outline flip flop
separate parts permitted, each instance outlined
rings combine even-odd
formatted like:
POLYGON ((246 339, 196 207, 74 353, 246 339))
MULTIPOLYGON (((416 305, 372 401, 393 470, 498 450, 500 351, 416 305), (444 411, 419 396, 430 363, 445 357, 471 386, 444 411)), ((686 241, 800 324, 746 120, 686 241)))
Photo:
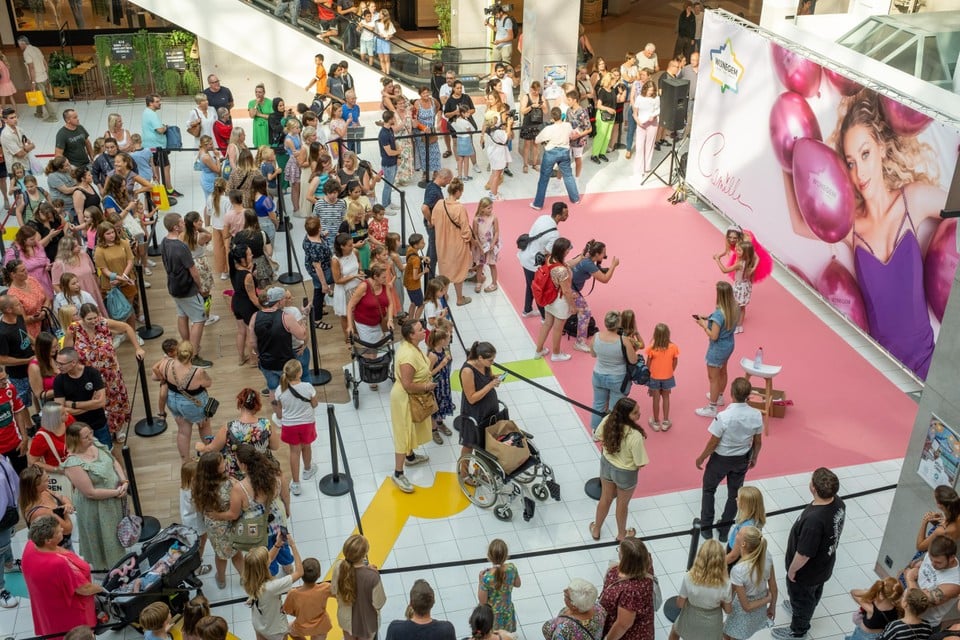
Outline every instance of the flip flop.
POLYGON ((484 292, 494 292, 498 290, 498 285, 494 284, 492 284, 483 289, 484 292))
POLYGON ((625 532, 625 536, 622 538, 618 537, 617 540, 618 542, 622 542, 623 539, 629 537, 635 537, 636 535, 636 529, 631 527, 632 528, 627 528, 625 532))
POLYGON ((200 568, 196 572, 196 576, 202 576, 207 574, 211 572, 212 568, 211 564, 202 564, 200 568))
POLYGON ((590 534, 593 540, 598 541, 600 540, 600 536, 599 533, 595 534, 594 532, 596 526, 594 522, 589 523, 589 528, 590 534))

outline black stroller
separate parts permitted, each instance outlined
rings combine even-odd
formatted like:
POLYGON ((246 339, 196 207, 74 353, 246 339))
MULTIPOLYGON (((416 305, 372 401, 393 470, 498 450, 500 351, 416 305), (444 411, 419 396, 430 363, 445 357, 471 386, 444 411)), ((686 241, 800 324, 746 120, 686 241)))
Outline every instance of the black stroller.
POLYGON ((351 393, 354 407, 359 409, 359 387, 361 382, 373 385, 381 383, 388 379, 394 380, 393 362, 394 354, 394 338, 392 332, 387 332, 382 339, 375 343, 368 343, 351 334, 350 338, 351 354, 351 370, 344 370, 346 389, 351 393))
POLYGON ((97 596, 99 609, 107 613, 116 630, 132 625, 139 629, 140 612, 151 603, 161 601, 167 604, 174 615, 181 613, 193 590, 200 592, 203 583, 194 575, 202 561, 199 551, 199 535, 193 528, 173 523, 143 545, 139 553, 130 553, 123 557, 107 575, 102 584, 106 592, 97 596))

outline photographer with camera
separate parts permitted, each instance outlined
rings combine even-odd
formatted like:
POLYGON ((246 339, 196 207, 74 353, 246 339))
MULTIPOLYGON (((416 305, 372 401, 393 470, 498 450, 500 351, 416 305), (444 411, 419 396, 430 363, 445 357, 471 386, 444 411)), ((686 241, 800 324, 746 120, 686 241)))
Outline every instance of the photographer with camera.
POLYGON ((567 204, 562 202, 554 202, 551 213, 539 216, 532 225, 528 233, 522 235, 517 239, 518 257, 525 276, 525 290, 522 317, 526 318, 539 314, 543 320, 545 313, 541 307, 538 311, 533 310, 533 302, 532 284, 537 268, 544 263, 546 256, 550 253, 555 240, 560 237, 558 229, 559 224, 567 220, 569 216, 569 210, 567 204))
POLYGON ((577 317, 577 327, 575 349, 589 354, 592 350, 586 342, 589 337, 588 330, 592 314, 583 291, 584 286, 588 280, 592 279, 596 282, 607 283, 611 280, 617 267, 621 263, 617 257, 613 258, 609 267, 600 266, 607 257, 605 243, 591 239, 586 244, 582 253, 583 258, 572 269, 572 279, 571 284, 574 294, 574 305, 577 317))
MULTIPOLYGON (((516 35, 516 21, 507 13, 513 9, 513 5, 498 3, 483 10, 488 16, 485 22, 486 26, 494 31, 494 36, 492 44, 493 61, 511 64, 513 49, 513 42, 516 35)), ((492 76, 495 72, 495 65, 491 71, 492 76)))

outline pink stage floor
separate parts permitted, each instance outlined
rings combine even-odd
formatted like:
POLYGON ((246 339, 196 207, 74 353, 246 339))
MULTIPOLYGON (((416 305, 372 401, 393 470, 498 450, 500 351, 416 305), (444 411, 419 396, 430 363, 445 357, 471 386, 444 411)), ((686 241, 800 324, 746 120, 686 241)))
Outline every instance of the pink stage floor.
MULTIPOLYGON (((695 488, 702 480, 694 462, 707 439, 708 420, 694 415, 694 409, 705 404, 707 385, 704 358, 708 339, 690 316, 694 313, 705 315, 714 310, 714 284, 723 277, 711 257, 722 249, 723 235, 690 206, 667 204, 668 189, 587 195, 581 204, 572 206, 570 219, 560 226, 561 234, 571 239, 577 252, 591 237, 606 242, 609 259, 618 256, 622 262, 609 285, 598 284, 587 299, 599 323, 608 309, 634 309, 642 337, 649 342, 655 323, 666 322, 681 352, 672 400, 672 430, 659 434, 646 427, 652 408, 645 389, 634 388, 630 395, 641 402, 642 423, 648 432, 647 446, 651 464, 641 472, 638 496, 695 488)), ((745 332, 736 336, 736 349, 730 361, 730 379, 742 374, 740 358, 753 356, 762 345, 767 363, 784 365, 774 384, 794 402, 783 419, 772 419, 754 477, 768 477, 803 472, 821 466, 843 466, 902 457, 915 417, 917 405, 772 278, 755 286, 746 319, 745 332)), ((504 248, 499 266, 501 285, 519 314, 522 304, 524 279, 515 254, 514 239, 540 214, 529 208, 527 199, 497 203, 504 248)), ((572 349, 573 342, 563 337, 563 349, 575 355, 569 362, 549 363, 567 395, 590 406, 592 399, 591 375, 594 359, 572 349)), ((540 327, 539 317, 523 320, 533 339, 540 327)), ((586 428, 590 425, 587 413, 577 410, 586 428)), ((543 210, 547 213, 555 198, 550 198, 543 210)))

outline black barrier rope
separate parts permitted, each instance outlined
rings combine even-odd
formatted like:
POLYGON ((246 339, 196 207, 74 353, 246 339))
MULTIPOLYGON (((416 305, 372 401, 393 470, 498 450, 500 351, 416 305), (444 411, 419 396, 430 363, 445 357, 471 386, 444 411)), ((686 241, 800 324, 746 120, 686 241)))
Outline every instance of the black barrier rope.
MULTIPOLYGON (((423 572, 438 569, 457 567, 472 564, 480 564, 489 562, 486 557, 392 568, 379 568, 380 575, 414 572, 423 572)), ((511 554, 513 560, 607 548, 616 546, 620 543, 615 541, 600 542, 511 554)), ((842 500, 847 501, 874 494, 896 489, 897 483, 882 486, 840 496, 842 500)), ((638 539, 649 542, 692 534, 690 529, 681 530, 643 536, 638 539)), ((247 602, 246 596, 208 603, 211 609, 247 602)), ((808 505, 804 504, 768 512, 767 517, 787 514, 805 509, 808 505)), ((21 640, 48 640, 61 637, 65 632, 36 636, 31 636, 21 640)), ((99 624, 94 627, 95 633, 115 629, 118 623, 111 624, 99 624)), ((191 592, 191 589, 170 589, 169 592, 191 592)), ((111 594, 100 594, 110 598, 111 594)), ((699 536, 699 527, 695 532, 699 536)))

